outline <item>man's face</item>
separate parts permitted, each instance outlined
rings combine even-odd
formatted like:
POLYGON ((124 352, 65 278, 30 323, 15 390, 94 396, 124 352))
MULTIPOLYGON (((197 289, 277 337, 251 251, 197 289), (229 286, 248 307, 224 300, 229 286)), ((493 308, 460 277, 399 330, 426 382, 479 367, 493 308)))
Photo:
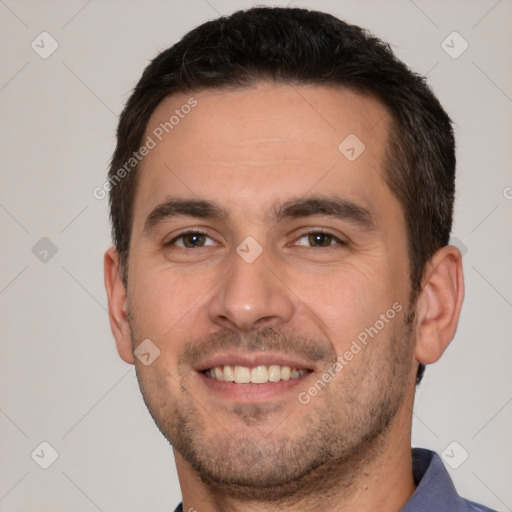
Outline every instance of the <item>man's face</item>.
POLYGON ((158 143, 144 159, 136 196, 129 257, 127 299, 133 348, 147 338, 159 348, 160 356, 147 367, 136 359, 137 373, 145 401, 158 426, 176 449, 180 464, 187 464, 199 471, 203 478, 221 487, 235 485, 245 495, 275 488, 287 493, 300 479, 331 462, 366 460, 376 451, 382 433, 390 430, 412 392, 415 372, 412 335, 406 324, 410 288, 406 228, 403 212, 383 179, 389 116, 379 102, 346 90, 321 87, 259 85, 255 88, 194 93, 197 104, 186 116, 181 109, 190 97, 176 94, 162 102, 148 123, 147 134, 158 143), (159 142, 153 132, 178 109, 184 117, 159 142))

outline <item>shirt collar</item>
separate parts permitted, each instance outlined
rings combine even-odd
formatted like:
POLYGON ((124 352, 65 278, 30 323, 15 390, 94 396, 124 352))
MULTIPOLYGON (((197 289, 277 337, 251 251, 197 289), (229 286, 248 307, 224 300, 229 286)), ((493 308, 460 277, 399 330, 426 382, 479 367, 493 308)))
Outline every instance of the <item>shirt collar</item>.
POLYGON ((424 511, 449 512, 462 510, 466 510, 465 501, 459 496, 449 475, 439 455, 432 451, 420 448, 412 448, 413 475, 417 488, 407 503, 400 512, 417 512, 424 511))

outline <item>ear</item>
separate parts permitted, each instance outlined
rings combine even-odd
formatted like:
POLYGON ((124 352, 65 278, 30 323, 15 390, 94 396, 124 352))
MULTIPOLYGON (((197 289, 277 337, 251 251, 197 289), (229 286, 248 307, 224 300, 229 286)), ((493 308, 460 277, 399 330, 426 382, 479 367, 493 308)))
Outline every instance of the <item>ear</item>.
POLYGON ((118 352, 121 358, 127 363, 134 364, 134 359, 133 350, 131 344, 131 331, 127 314, 127 296, 126 289, 120 276, 119 267, 119 255, 113 246, 106 251, 104 258, 104 279, 108 300, 109 317, 111 329, 115 339, 118 352))
POLYGON ((462 255, 457 247, 448 245, 442 248, 436 252, 427 265, 421 293, 418 299, 416 310, 417 319, 416 324, 416 342, 415 357, 420 363, 429 364, 437 362, 455 335, 464 297, 464 283, 462 261, 462 255))

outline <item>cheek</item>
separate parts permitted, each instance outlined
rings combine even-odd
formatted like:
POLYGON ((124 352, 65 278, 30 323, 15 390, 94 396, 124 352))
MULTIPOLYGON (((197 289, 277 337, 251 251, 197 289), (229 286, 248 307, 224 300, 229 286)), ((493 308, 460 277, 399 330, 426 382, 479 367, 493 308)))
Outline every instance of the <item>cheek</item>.
POLYGON ((179 342, 205 332, 200 329, 200 322, 197 321, 199 312, 203 309, 208 296, 208 291, 214 287, 216 281, 208 279, 208 274, 201 273, 179 274, 174 269, 150 269, 134 268, 130 278, 130 304, 133 308, 138 337, 150 339, 159 345, 163 351, 171 347, 177 354, 180 349, 179 342))
POLYGON ((401 311, 405 311, 405 306, 400 299, 400 292, 394 282, 391 267, 369 259, 363 265, 360 259, 357 265, 342 265, 322 279, 302 276, 301 284, 297 286, 297 293, 308 307, 307 314, 313 315, 318 327, 329 339, 337 355, 341 370, 339 374, 341 378, 335 379, 346 392, 349 381, 359 382, 360 392, 364 387, 360 380, 365 381, 369 368, 373 368, 376 376, 382 369, 382 362, 388 360, 394 337, 394 333, 403 319, 401 311))
POLYGON ((372 325, 379 319, 379 315, 387 310, 397 300, 394 296, 395 291, 391 278, 392 274, 380 263, 368 260, 367 262, 358 261, 357 265, 345 264, 331 269, 327 272, 313 274, 309 272, 302 272, 296 271, 288 274, 290 286, 305 306, 306 314, 313 315, 313 319, 331 340, 338 345, 336 349, 341 349, 366 327, 372 325))

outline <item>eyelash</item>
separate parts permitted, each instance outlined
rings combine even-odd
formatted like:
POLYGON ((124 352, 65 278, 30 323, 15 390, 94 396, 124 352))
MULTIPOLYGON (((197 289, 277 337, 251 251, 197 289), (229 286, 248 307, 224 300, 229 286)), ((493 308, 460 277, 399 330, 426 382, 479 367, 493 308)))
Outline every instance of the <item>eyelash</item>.
MULTIPOLYGON (((315 229, 313 230, 307 231, 300 234, 296 241, 297 241, 307 236, 318 234, 323 235, 330 237, 336 244, 330 244, 324 247, 320 246, 311 246, 308 248, 319 249, 325 249, 335 247, 344 247, 348 245, 345 241, 334 235, 321 229, 315 229)), ((202 235, 213 240, 206 232, 199 230, 193 230, 184 232, 164 244, 165 247, 169 247, 175 245, 177 241, 189 235, 202 235)), ((190 250, 203 248, 205 246, 197 247, 192 247, 190 248, 177 246, 181 249, 185 250, 190 249, 190 250)), ((305 247, 303 246, 297 245, 300 247, 305 247)))

